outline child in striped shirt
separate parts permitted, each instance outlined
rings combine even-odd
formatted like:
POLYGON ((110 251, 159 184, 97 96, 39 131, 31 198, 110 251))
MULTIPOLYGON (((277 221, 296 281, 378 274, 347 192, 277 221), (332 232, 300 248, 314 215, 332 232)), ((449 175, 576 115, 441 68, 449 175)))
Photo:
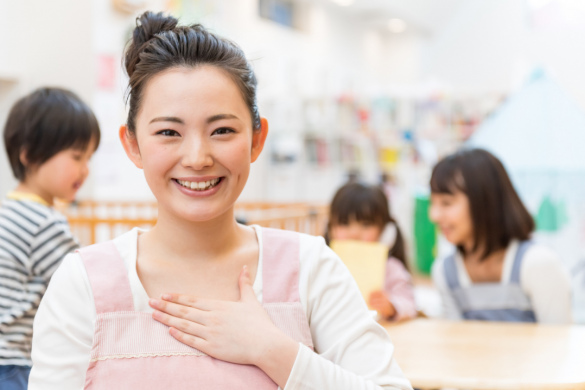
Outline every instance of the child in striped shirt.
POLYGON ((0 206, 0 388, 7 390, 26 389, 30 370, 32 364, 30 355, 34 316, 51 276, 65 255, 79 247, 72 235, 65 217, 52 207, 55 198, 72 201, 88 174, 88 161, 99 144, 100 132, 97 120, 89 107, 70 91, 56 88, 40 88, 16 102, 9 114, 4 130, 4 142, 13 173, 19 183, 16 189, 7 196, 0 206))

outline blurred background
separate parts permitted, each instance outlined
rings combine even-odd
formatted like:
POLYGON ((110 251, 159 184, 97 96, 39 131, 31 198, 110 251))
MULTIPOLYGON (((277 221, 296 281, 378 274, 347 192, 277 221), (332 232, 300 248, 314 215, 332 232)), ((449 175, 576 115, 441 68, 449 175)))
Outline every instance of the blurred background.
MULTIPOLYGON (((393 211, 406 235, 412 259, 420 273, 427 273, 434 256, 448 250, 427 218, 430 171, 439 158, 465 145, 484 147, 502 159, 522 197, 537 221, 539 238, 554 248, 572 270, 585 255, 585 40, 585 2, 578 0, 50 0, 0 0, 0 123, 4 123, 8 110, 16 99, 40 85, 60 86, 73 90, 94 108, 102 129, 102 144, 93 159, 90 177, 78 196, 81 201, 150 203, 153 199, 141 172, 128 161, 117 138, 117 130, 125 121, 127 77, 122 69, 122 52, 138 14, 147 9, 170 12, 184 23, 201 23, 238 43, 252 61, 258 76, 260 113, 270 122, 270 133, 264 153, 254 167, 241 201, 259 205, 288 203, 326 205, 337 188, 352 176, 371 183, 384 183, 393 211)), ((15 186, 3 148, 0 159, 0 192, 5 193, 15 186)), ((314 215, 323 209, 314 208, 308 213, 314 215)))

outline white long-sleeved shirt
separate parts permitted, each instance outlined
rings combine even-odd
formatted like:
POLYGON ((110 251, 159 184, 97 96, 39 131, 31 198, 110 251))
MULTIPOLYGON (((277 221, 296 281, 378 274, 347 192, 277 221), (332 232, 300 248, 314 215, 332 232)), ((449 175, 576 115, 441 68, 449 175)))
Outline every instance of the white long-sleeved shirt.
MULTIPOLYGON (((342 262, 327 246, 322 238, 301 234, 300 246, 299 292, 301 301, 309 322, 315 352, 301 344, 285 390, 314 390, 333 389, 338 390, 411 389, 409 382, 403 375, 393 356, 394 349, 387 332, 372 318, 355 282, 342 262)), ((29 390, 78 390, 83 388, 91 351, 96 313, 92 292, 86 271, 79 255, 75 253, 68 256, 54 275, 38 311, 34 324, 32 357, 33 366, 29 381, 29 390)), ((148 303, 148 297, 138 277, 136 270, 137 244, 139 229, 133 230, 115 239, 114 243, 124 260, 127 269, 136 310, 144 312, 153 312, 148 303)), ((258 299, 262 303, 262 277, 256 277, 253 287, 258 299)), ((255 226, 259 244, 262 245, 262 230, 255 226)), ((262 275, 262 256, 259 257, 257 275, 262 275)))
MULTIPOLYGON (((520 284, 523 291, 529 298, 538 323, 550 324, 562 324, 571 323, 572 319, 571 308, 571 287, 569 275, 557 255, 549 249, 543 246, 536 244, 530 247, 524 255, 520 270, 520 284)), ((443 307, 443 316, 449 319, 458 320, 463 319, 461 311, 453 297, 445 277, 444 264, 444 258, 433 263, 432 274, 433 281, 441 296, 443 307)), ((501 282, 506 284, 510 278, 515 256, 520 243, 516 240, 512 240, 505 252, 501 282)), ((463 289, 473 284, 461 256, 458 252, 455 256, 455 260, 459 282, 463 289)))

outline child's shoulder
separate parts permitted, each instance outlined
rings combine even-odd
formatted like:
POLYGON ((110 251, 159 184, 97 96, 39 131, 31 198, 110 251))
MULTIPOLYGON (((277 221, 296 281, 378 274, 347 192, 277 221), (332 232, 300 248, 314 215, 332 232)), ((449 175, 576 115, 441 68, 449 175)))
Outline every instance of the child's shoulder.
POLYGON ((49 225, 62 224, 67 224, 67 220, 65 216, 53 208, 32 200, 24 199, 14 199, 6 198, 0 204, 0 217, 3 221, 25 227, 27 231, 34 234, 36 230, 45 228, 49 225))
POLYGON ((533 270, 536 272, 543 272, 545 273, 552 269, 565 267, 559 255, 553 250, 547 246, 537 242, 533 242, 527 249, 522 259, 522 266, 523 270, 533 270))

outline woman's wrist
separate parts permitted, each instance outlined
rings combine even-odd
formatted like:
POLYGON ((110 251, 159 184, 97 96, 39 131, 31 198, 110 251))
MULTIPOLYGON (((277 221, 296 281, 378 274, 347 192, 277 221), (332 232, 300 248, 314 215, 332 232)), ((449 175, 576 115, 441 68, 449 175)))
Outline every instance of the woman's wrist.
POLYGON ((268 375, 280 388, 284 389, 288 380, 296 359, 299 349, 299 343, 279 331, 278 330, 273 337, 266 337, 264 343, 265 347, 259 349, 260 354, 255 359, 255 365, 268 375))

